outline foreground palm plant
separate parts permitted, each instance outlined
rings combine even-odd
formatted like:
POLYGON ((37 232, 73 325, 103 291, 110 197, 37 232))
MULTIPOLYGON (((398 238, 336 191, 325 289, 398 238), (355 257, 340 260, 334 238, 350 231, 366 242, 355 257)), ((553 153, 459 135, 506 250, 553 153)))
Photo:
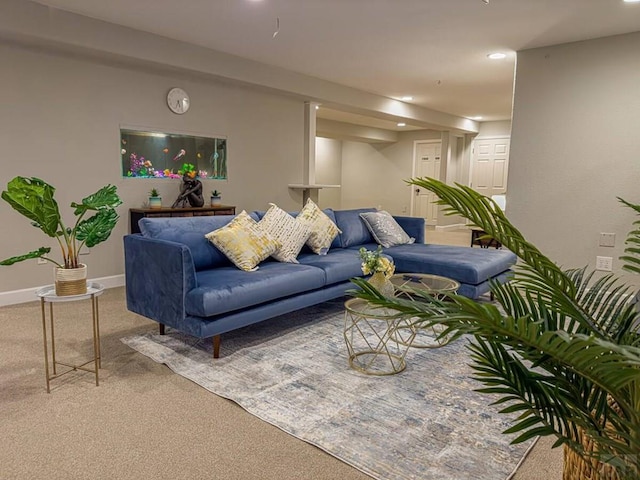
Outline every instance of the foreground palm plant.
MULTIPOLYGON (((557 436, 556 446, 564 445, 584 458, 594 457, 615 470, 613 479, 640 479, 640 328, 637 313, 630 299, 635 291, 611 274, 599 277, 584 269, 564 271, 524 238, 493 201, 464 186, 452 187, 430 178, 411 179, 409 183, 431 191, 438 196, 447 213, 465 217, 518 256, 520 260, 509 284, 492 284, 492 292, 499 306, 489 303, 479 303, 455 294, 440 302, 416 291, 413 300, 385 297, 363 279, 352 280, 361 289, 353 294, 378 305, 394 308, 415 319, 417 327, 443 326, 442 336, 468 336, 474 378, 484 385, 479 392, 499 396, 494 403, 503 406, 501 413, 518 415, 506 433, 518 433, 513 444, 544 435, 557 436), (585 448, 581 439, 584 434, 592 441, 595 448, 585 448)), ((628 256, 636 259, 625 264, 638 266, 636 252, 627 250, 628 256)), ((640 245, 640 230, 629 235, 640 245)))

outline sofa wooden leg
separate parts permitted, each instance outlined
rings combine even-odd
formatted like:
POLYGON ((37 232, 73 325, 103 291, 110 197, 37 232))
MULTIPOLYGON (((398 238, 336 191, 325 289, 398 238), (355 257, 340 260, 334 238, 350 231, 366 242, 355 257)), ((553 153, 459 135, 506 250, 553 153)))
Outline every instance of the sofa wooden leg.
POLYGON ((213 338, 213 355, 214 359, 215 359, 219 358, 221 337, 220 335, 215 335, 213 338))
POLYGON ((159 326, 159 334, 161 335, 165 335, 165 325, 160 323, 159 326))

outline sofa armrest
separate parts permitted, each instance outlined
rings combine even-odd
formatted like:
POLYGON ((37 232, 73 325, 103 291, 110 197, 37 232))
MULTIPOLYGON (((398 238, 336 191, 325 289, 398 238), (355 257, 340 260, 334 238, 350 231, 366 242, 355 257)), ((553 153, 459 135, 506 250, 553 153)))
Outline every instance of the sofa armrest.
POLYGON ((399 216, 395 216, 393 217, 409 236, 415 238, 415 243, 425 243, 425 229, 426 223, 424 218, 415 217, 399 216))
POLYGON ((169 241, 145 237, 139 234, 125 236, 124 241, 126 291, 127 309, 165 325, 179 327, 185 317, 185 297, 188 292, 197 286, 194 263, 189 249, 186 245, 169 241))

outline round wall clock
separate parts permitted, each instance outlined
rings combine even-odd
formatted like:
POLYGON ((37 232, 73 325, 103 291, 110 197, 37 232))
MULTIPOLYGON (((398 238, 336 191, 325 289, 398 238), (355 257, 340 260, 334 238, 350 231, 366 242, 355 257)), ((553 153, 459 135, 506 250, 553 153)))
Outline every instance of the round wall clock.
POLYGON ((177 114, 182 114, 186 113, 189 109, 190 105, 190 100, 188 95, 182 88, 175 87, 170 90, 167 95, 167 104, 171 111, 177 114))

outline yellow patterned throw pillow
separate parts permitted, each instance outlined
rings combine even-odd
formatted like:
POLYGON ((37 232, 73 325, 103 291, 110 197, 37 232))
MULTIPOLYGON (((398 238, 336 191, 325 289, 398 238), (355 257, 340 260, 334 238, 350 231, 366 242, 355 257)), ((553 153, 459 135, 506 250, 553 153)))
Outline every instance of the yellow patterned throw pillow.
POLYGON ((240 214, 235 217, 230 223, 205 235, 208 240, 214 245, 235 265, 243 271, 254 271, 258 269, 258 264, 271 255, 280 247, 280 243, 260 227, 258 223, 243 210, 240 214))
POLYGON ((335 224, 311 199, 308 199, 306 204, 300 212, 297 218, 301 222, 309 225, 312 230, 306 243, 314 253, 321 255, 326 255, 334 238, 341 232, 335 224))
POLYGON ((272 256, 277 260, 282 262, 299 263, 296 258, 309 236, 310 232, 310 226, 296 219, 273 203, 271 203, 269 208, 262 219, 259 224, 263 230, 267 232, 281 244, 281 245, 272 256))

